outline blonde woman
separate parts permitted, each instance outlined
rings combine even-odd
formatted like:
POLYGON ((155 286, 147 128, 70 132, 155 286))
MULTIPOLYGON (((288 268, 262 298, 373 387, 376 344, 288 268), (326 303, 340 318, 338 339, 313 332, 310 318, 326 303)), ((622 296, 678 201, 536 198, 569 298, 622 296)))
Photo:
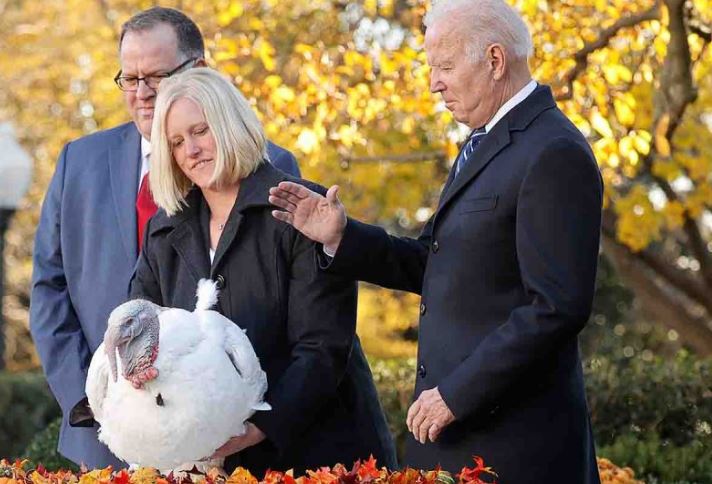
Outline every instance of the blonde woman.
POLYGON ((217 450, 213 457, 226 457, 226 471, 240 464, 261 477, 267 468, 298 471, 342 462, 349 465, 356 459, 375 455, 383 465, 396 466, 393 447, 368 367, 355 334, 356 288, 354 282, 320 272, 315 263, 315 244, 288 225, 282 224, 271 216, 268 188, 289 179, 323 192, 322 187, 290 177, 265 162, 266 139, 259 120, 242 94, 220 74, 207 68, 195 68, 163 81, 157 101, 152 132, 152 163, 150 178, 154 199, 161 209, 147 225, 141 256, 131 286, 131 296, 149 299, 161 305, 191 310, 194 305, 196 283, 206 276, 216 281, 221 290, 217 310, 245 329, 267 374, 269 387, 266 399, 273 409, 252 416, 246 435, 234 437, 217 450))

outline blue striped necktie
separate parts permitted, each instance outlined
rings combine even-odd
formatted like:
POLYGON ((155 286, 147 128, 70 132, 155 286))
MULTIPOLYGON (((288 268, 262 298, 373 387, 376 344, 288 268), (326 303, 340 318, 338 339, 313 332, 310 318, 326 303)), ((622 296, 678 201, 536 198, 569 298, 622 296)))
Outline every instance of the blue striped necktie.
POLYGON ((467 163, 471 155, 486 133, 485 128, 483 127, 474 130, 471 134, 460 155, 457 160, 456 172, 455 175, 457 176, 461 170, 467 163))

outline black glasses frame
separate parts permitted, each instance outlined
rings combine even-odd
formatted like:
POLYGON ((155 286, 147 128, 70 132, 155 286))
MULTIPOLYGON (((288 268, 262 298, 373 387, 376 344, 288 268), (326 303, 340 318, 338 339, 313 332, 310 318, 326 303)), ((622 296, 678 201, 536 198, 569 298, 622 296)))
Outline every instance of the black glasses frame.
POLYGON ((137 91, 141 81, 143 81, 146 85, 148 87, 154 90, 157 89, 161 81, 170 77, 186 67, 190 62, 196 62, 199 58, 189 58, 178 66, 172 70, 163 74, 155 74, 143 77, 129 76, 122 76, 122 72, 120 69, 113 80, 122 91, 129 92, 133 92, 137 91), (135 80, 136 84, 135 88, 127 88, 121 84, 123 84, 123 80, 135 80))

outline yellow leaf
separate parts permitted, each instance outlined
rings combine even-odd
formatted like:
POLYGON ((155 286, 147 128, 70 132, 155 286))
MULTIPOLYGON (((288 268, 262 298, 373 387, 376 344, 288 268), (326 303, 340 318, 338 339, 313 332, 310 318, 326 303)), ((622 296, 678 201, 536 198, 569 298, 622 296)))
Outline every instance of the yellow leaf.
POLYGON ((661 156, 665 157, 669 157, 671 153, 671 147, 666 135, 669 126, 670 118, 668 114, 665 114, 658 122, 655 128, 655 147, 657 151, 661 156))
POLYGON ((273 74, 266 77, 264 83, 267 86, 273 89, 277 88, 279 86, 282 84, 282 78, 278 75, 273 74))
POLYGON ((307 154, 314 152, 318 148, 319 144, 319 140, 315 132, 310 129, 306 128, 301 131, 298 137, 296 144, 298 149, 307 154))
POLYGON ((609 138, 613 137, 613 132, 607 119, 601 115, 598 111, 594 111, 591 117, 591 125, 600 135, 604 137, 609 138))
POLYGON ((246 469, 241 467, 237 467, 226 481, 227 484, 257 484, 257 479, 246 469))
POLYGON ((636 131, 632 137, 633 141, 635 147, 638 152, 644 155, 648 154, 650 150, 650 142, 651 138, 650 134, 646 131, 636 131))
POLYGON ((627 127, 631 127, 635 121, 635 113, 631 107, 627 103, 620 99, 616 98, 613 101, 614 107, 618 121, 623 125, 627 127))
POLYGON ((265 40, 261 40, 257 46, 257 52, 260 59, 266 70, 271 71, 275 70, 275 62, 273 56, 275 51, 271 44, 265 40))
POLYGON ((152 468, 140 467, 131 474, 130 479, 130 484, 155 484, 156 480, 159 476, 157 470, 152 468))

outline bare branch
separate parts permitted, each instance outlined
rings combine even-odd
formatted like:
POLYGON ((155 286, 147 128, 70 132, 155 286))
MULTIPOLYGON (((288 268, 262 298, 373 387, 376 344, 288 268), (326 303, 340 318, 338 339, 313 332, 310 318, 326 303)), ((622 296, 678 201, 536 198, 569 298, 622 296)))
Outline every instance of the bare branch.
POLYGON ((446 160, 446 153, 442 151, 430 151, 428 152, 420 152, 398 155, 388 155, 361 157, 342 157, 342 164, 359 163, 389 162, 404 163, 410 163, 426 161, 439 161, 441 162, 446 160))

